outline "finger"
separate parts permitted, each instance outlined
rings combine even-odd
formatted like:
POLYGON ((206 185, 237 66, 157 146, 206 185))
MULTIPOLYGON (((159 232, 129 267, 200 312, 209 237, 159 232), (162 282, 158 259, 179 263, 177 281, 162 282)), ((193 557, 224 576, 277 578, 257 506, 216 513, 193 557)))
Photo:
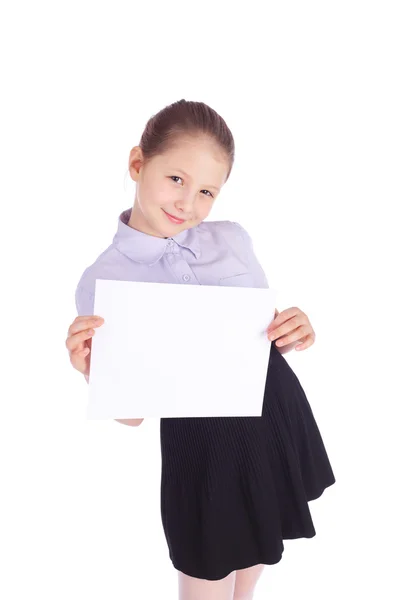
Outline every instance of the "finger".
POLYGON ((77 317, 76 317, 71 325, 72 326, 84 322, 94 321, 103 323, 104 322, 104 318, 100 316, 94 315, 82 315, 77 317))
POLYGON ((82 373, 86 372, 88 368, 87 361, 87 357, 89 353, 89 348, 84 348, 86 349, 78 353, 74 352, 69 354, 70 362, 75 369, 82 373))
POLYGON ((279 326, 274 325, 271 329, 269 328, 267 329, 268 335, 269 340, 273 341, 274 340, 297 329, 302 324, 302 320, 300 316, 296 315, 279 326))
POLYGON ((81 320, 88 319, 102 319, 104 318, 98 315, 78 315, 74 320, 74 322, 77 322, 81 320))
POLYGON ((314 342, 313 338, 310 335, 306 340, 299 344, 300 345, 295 346, 295 350, 301 351, 304 350, 312 345, 314 342))
MULTIPOLYGON (((297 307, 293 307, 284 310, 279 313, 270 324, 267 329, 267 333, 274 330, 285 322, 302 313, 297 307)), ((296 326, 297 326, 302 323, 297 323, 296 326)))
POLYGON ((71 352, 80 351, 84 349, 83 345, 85 341, 91 338, 95 333, 94 329, 90 329, 79 333, 69 336, 66 340, 65 344, 70 353, 71 352))
POLYGON ((296 329, 288 334, 280 337, 276 341, 276 346, 283 346, 299 340, 303 340, 309 333, 304 325, 296 329))
POLYGON ((74 321, 70 326, 68 330, 68 336, 73 335, 81 331, 89 328, 98 327, 104 323, 104 319, 102 317, 88 316, 80 316, 82 317, 77 317, 74 321))
POLYGON ((79 361, 86 357, 90 352, 90 348, 87 347, 82 350, 78 352, 76 351, 70 353, 70 358, 72 365, 76 365, 81 363, 79 361))

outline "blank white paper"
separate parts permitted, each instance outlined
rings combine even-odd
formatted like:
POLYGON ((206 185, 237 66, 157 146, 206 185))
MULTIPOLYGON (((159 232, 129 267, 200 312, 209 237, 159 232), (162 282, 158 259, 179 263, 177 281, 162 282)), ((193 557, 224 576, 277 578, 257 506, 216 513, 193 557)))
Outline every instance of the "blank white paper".
POLYGON ((104 324, 97 329, 92 341, 91 364, 87 415, 89 419, 245 416, 261 416, 271 344, 265 331, 274 317, 276 292, 269 288, 259 288, 151 283, 96 279, 94 314, 104 318, 104 324))

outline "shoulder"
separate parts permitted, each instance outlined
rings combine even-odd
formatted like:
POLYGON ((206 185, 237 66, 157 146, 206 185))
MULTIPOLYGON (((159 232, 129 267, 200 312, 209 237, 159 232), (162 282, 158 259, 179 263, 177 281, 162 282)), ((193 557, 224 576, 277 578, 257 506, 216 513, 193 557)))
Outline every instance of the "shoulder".
POLYGON ((198 230, 201 236, 208 240, 213 239, 219 244, 224 241, 233 248, 239 248, 247 252, 252 250, 253 246, 252 238, 244 227, 235 221, 204 221, 198 225, 198 230))
POLYGON ((81 275, 78 281, 75 293, 75 302, 77 311, 79 315, 93 315, 96 283, 97 279, 117 279, 118 270, 122 268, 123 257, 112 244, 98 256, 95 261, 86 268, 81 275))
POLYGON ((243 226, 236 222, 225 220, 219 221, 204 221, 197 227, 200 234, 210 235, 217 238, 224 238, 229 243, 251 245, 252 241, 250 236, 243 226))

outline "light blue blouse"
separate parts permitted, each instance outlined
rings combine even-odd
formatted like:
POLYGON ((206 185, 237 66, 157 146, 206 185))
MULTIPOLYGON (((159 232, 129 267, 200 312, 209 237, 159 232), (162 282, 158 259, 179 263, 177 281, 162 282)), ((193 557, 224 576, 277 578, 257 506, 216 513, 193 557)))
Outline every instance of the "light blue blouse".
POLYGON ((130 208, 120 214, 118 221, 118 228, 111 245, 97 257, 94 263, 85 269, 78 283, 75 296, 78 315, 92 315, 94 307, 95 279, 107 279, 145 282, 174 283, 198 285, 215 285, 269 288, 266 276, 254 253, 251 238, 245 229, 236 222, 226 221, 204 221, 195 227, 185 230, 170 238, 159 238, 136 230, 127 225, 132 209, 130 208))

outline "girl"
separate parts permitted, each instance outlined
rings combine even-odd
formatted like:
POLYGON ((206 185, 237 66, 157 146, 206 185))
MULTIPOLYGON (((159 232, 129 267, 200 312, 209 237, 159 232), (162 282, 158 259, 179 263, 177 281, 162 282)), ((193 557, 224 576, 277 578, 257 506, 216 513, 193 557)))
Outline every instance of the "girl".
MULTIPOLYGON (((314 344, 315 334, 306 315, 299 308, 289 308, 276 315, 267 332, 272 343, 261 417, 199 418, 168 418, 160 420, 162 463, 161 492, 161 516, 170 558, 179 575, 179 596, 181 600, 247 600, 252 598, 256 583, 265 565, 280 562, 284 548, 283 539, 310 538, 316 534, 307 502, 318 497, 336 481, 310 406, 298 379, 282 355, 295 347, 299 351, 314 344)), ((149 120, 139 143, 129 154, 129 173, 137 185, 134 205, 120 214, 113 242, 82 274, 76 289, 77 317, 70 326, 66 343, 72 365, 89 379, 91 338, 104 319, 93 317, 95 278, 167 283, 268 287, 268 281, 254 253, 250 236, 238 223, 227 221, 205 221, 222 187, 229 177, 234 162, 234 141, 225 121, 205 103, 181 100, 163 109, 149 120)), ((138 426, 144 419, 117 419, 121 423, 138 426)), ((177 356, 177 377, 179 373, 179 360, 177 356)))

